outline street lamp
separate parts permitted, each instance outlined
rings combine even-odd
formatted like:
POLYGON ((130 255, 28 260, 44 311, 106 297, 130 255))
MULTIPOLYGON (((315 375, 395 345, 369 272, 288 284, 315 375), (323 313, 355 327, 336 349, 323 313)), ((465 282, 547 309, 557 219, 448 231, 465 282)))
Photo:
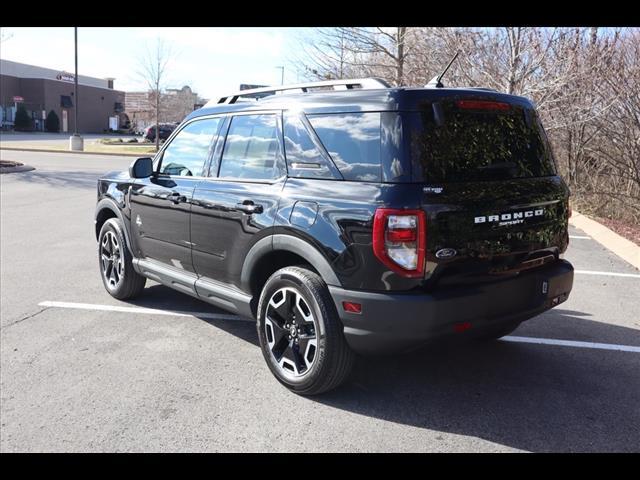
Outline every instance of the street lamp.
POLYGON ((276 66, 275 68, 281 69, 281 85, 283 85, 284 75, 284 66, 276 66))
POLYGON ((78 88, 78 68, 77 31, 77 27, 74 27, 75 60, 75 73, 74 80, 75 86, 74 95, 75 99, 74 118, 74 134, 70 137, 69 142, 69 146, 70 150, 75 151, 83 151, 83 141, 82 137, 78 133, 78 109, 79 105, 78 88))

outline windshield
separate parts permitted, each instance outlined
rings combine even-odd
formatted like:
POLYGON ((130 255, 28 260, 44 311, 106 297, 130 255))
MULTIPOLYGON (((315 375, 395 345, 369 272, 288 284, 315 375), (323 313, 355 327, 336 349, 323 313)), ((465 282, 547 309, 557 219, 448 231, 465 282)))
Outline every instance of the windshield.
POLYGON ((481 181, 548 176, 556 174, 553 158, 545 133, 534 110, 516 105, 493 101, 452 99, 427 105, 424 110, 402 115, 408 120, 413 177, 414 181, 437 183, 481 181))

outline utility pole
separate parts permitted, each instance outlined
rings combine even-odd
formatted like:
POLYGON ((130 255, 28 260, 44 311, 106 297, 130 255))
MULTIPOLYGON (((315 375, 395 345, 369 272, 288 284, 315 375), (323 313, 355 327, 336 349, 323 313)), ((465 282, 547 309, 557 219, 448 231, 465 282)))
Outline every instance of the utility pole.
POLYGON ((274 68, 278 68, 281 69, 281 85, 283 85, 284 77, 284 66, 277 66, 274 68))
POLYGON ((78 52, 77 31, 77 27, 74 27, 74 38, 75 56, 74 95, 75 100, 74 115, 74 134, 70 138, 70 150, 77 151, 83 151, 83 139, 78 133, 78 111, 79 107, 78 88, 78 52))

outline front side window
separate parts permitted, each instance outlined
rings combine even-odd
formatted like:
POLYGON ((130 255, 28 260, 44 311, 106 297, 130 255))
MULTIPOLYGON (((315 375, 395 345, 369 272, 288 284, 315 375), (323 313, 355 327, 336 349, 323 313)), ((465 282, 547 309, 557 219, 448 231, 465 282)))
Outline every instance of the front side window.
POLYGON ((379 112, 370 112, 366 113, 352 113, 312 115, 306 116, 345 180, 349 180, 370 182, 381 181, 381 162, 380 158, 381 142, 381 117, 379 112))
POLYGON ((219 177, 224 178, 265 180, 278 178, 281 174, 278 168, 279 143, 277 136, 277 123, 275 114, 262 114, 258 115, 242 115, 233 117, 229 129, 225 143, 220 166, 219 177))
POLYGON ((201 176, 203 169, 205 163, 209 157, 211 149, 214 143, 213 140, 217 134, 222 118, 211 118, 195 121, 187 125, 175 136, 171 142, 165 149, 163 154, 160 172, 162 174, 174 176, 201 176))

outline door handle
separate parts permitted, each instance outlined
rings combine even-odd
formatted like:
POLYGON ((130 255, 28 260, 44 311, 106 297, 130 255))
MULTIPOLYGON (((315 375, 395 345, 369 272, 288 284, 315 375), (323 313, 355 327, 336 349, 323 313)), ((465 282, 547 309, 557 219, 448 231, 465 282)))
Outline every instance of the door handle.
POLYGON ((182 202, 186 202, 186 197, 177 192, 172 192, 174 193, 169 194, 167 198, 170 201, 175 204, 181 203, 182 202))
POLYGON ((244 201, 236 205, 236 210, 241 211, 249 215, 254 213, 258 213, 258 214, 263 212, 263 206, 255 203, 250 200, 244 200, 244 201))

